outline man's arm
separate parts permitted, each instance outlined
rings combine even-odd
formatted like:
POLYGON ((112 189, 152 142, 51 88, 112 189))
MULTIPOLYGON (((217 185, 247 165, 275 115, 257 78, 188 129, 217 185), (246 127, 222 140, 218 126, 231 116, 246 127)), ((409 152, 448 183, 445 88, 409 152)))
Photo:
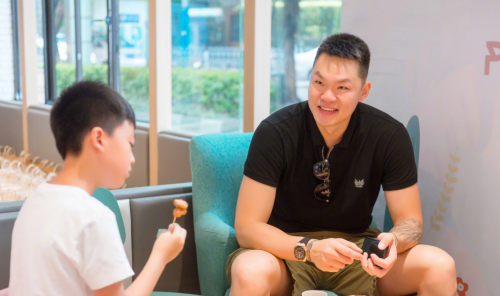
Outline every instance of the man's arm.
POLYGON ((420 196, 417 183, 414 185, 404 189, 392 191, 385 191, 385 196, 388 208, 395 226, 389 231, 397 236, 397 249, 399 254, 413 247, 419 243, 422 237, 423 231, 422 214, 420 196))
POLYGON ((267 224, 273 208, 276 192, 276 188, 261 183, 244 176, 239 193, 236 211, 235 226, 236 237, 241 247, 263 250, 285 260, 296 260, 293 252, 294 246, 303 238, 289 235, 273 226, 267 224))

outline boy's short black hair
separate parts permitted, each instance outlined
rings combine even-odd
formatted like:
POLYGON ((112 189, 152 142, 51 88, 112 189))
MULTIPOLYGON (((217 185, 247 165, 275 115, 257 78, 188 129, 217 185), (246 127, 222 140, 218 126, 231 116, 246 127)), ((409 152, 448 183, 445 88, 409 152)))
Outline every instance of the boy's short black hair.
POLYGON ((345 33, 339 33, 341 34, 336 34, 329 37, 324 40, 319 47, 314 61, 314 65, 321 54, 326 53, 331 56, 336 56, 340 58, 344 58, 357 61, 359 65, 359 75, 363 82, 366 81, 368 73, 370 61, 370 51, 368 45, 363 40, 356 36, 345 33))
POLYGON ((55 138, 57 148, 63 159, 70 153, 77 155, 81 152, 83 139, 94 127, 100 127, 111 136, 116 127, 123 124, 126 119, 135 125, 135 115, 133 110, 129 103, 117 92, 103 83, 92 81, 82 81, 74 84, 63 90, 58 98, 55 102, 50 115, 50 123, 53 134, 55 138))

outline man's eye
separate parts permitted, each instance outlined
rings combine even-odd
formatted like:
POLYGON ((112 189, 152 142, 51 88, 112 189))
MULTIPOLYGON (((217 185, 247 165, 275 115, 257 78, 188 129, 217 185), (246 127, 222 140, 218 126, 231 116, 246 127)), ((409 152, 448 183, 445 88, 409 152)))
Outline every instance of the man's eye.
POLYGON ((345 86, 341 86, 337 89, 347 90, 347 88, 345 86))
POLYGON ((315 82, 321 85, 322 85, 324 84, 320 81, 317 81, 315 82))

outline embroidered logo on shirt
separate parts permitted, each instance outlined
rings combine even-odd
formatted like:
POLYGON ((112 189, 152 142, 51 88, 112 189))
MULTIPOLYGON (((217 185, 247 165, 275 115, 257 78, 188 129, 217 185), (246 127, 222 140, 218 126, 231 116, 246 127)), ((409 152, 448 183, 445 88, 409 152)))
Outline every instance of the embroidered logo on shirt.
POLYGON ((364 179, 357 181, 359 180, 355 179, 354 183, 357 188, 363 188, 363 187, 365 183, 364 184, 364 179))

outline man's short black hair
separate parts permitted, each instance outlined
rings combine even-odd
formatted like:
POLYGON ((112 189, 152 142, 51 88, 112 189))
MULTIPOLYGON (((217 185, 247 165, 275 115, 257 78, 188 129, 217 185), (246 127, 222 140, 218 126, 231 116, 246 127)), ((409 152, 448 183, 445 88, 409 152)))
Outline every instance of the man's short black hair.
POLYGON ((356 60, 359 65, 359 75, 363 82, 366 81, 368 73, 370 61, 370 51, 368 45, 363 40, 356 36, 345 33, 339 33, 341 34, 336 34, 329 37, 324 40, 319 47, 313 64, 315 64, 319 56, 324 53, 344 59, 356 60))
POLYGON ((51 112, 50 119, 51 128, 55 138, 57 148, 63 159, 70 153, 77 155, 81 152, 83 141, 86 135, 95 127, 100 127, 111 136, 117 126, 121 125, 127 120, 131 122, 135 126, 135 115, 131 106, 120 94, 103 83, 92 81, 82 81, 74 84, 63 90, 58 98, 55 102, 51 112))

